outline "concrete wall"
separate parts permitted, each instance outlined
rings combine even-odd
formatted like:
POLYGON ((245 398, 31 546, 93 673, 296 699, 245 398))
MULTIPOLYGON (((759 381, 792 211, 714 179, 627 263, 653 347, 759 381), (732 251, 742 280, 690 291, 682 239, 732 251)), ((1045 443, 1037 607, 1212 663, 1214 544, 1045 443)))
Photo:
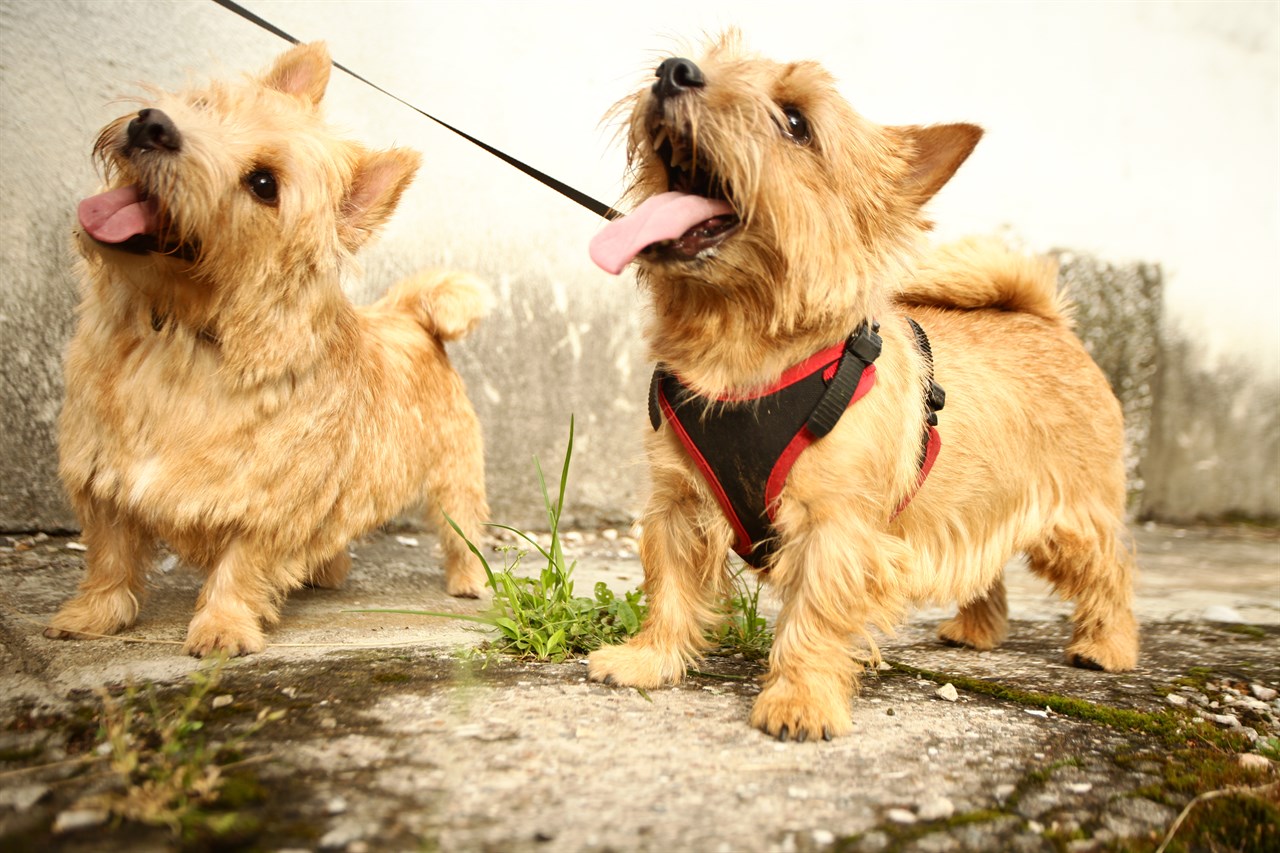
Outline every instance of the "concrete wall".
MULTIPOLYGON (((707 3, 653 2, 631 10, 598 3, 316 3, 254 0, 249 6, 304 39, 329 39, 337 57, 409 99, 609 203, 617 199, 624 166, 610 127, 597 125, 607 106, 651 73, 655 56, 680 48, 670 34, 693 38, 736 22, 759 49, 779 57, 823 59, 864 113, 885 122, 975 119, 987 126, 988 136, 933 209, 942 235, 1009 229, 1036 249, 1070 245, 1079 257, 1157 261, 1165 268, 1165 312, 1182 312, 1193 337, 1216 340, 1201 367, 1239 363, 1265 378, 1279 372, 1265 311, 1273 302, 1274 254, 1275 209, 1248 209, 1253 193, 1226 205, 1196 203, 1204 187, 1239 186, 1231 170, 1245 168, 1258 196, 1275 198, 1276 8, 1182 4, 845 4, 707 3), (1192 105, 1203 127, 1231 136, 1235 157, 1208 157, 1223 141, 1168 129, 1173 101, 1192 105), (1211 289, 1251 306, 1203 333, 1201 303, 1184 300, 1211 289), (1217 276, 1181 253, 1202 242, 1236 266, 1217 276), (1272 342, 1221 362, 1222 341, 1272 342), (1259 280, 1266 286, 1261 301, 1245 303, 1227 292, 1259 280)), ((375 145, 408 145, 425 152, 425 165, 383 238, 363 255, 366 276, 348 287, 356 301, 371 301, 395 278, 425 265, 446 264, 474 270, 490 280, 499 298, 495 314, 475 335, 451 348, 485 426, 494 518, 525 526, 542 520, 531 456, 558 470, 571 413, 578 419, 569 520, 583 524, 626 521, 640 508, 645 486, 640 447, 648 370, 640 335, 642 313, 632 281, 599 273, 584 254, 600 220, 385 96, 335 72, 328 100, 329 115, 352 136, 375 145)), ((130 107, 112 99, 137 93, 143 81, 170 88, 187 80, 262 68, 284 48, 282 41, 204 0, 0 0, 0 376, 0 530, 74 526, 56 479, 55 424, 62 394, 60 361, 76 303, 69 238, 76 203, 99 183, 88 155, 98 128, 130 107)), ((1267 511, 1265 471, 1275 471, 1275 452, 1229 448, 1242 433, 1205 424, 1179 452, 1161 452, 1160 506, 1192 514, 1267 511), (1207 460, 1235 454, 1251 486, 1240 489, 1235 470, 1207 460)), ((1113 355, 1137 436, 1187 419, 1153 415, 1150 348, 1120 348, 1113 355)), ((1096 277, 1086 313, 1093 329, 1120 315, 1111 343, 1154 338, 1155 317, 1108 301, 1107 277, 1096 277)))

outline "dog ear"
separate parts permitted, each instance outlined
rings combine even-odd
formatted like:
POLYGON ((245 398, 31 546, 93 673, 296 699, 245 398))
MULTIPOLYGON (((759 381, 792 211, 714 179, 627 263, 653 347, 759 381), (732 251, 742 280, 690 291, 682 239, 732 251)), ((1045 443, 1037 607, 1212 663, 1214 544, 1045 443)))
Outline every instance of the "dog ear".
POLYGON ((958 123, 924 127, 914 126, 892 128, 903 139, 903 146, 908 152, 908 170, 902 181, 903 192, 918 206, 922 206, 946 184, 971 153, 984 132, 977 125, 958 123))
POLYGON ((383 151, 365 152, 357 164, 340 210, 339 235, 344 245, 351 251, 355 251, 377 232, 394 211, 403 192, 411 182, 422 159, 419 153, 409 149, 399 148, 383 151))
POLYGON ((270 88, 304 99, 314 106, 320 103, 326 91, 332 64, 327 45, 323 42, 315 42, 295 47, 280 56, 263 78, 263 83, 270 88))

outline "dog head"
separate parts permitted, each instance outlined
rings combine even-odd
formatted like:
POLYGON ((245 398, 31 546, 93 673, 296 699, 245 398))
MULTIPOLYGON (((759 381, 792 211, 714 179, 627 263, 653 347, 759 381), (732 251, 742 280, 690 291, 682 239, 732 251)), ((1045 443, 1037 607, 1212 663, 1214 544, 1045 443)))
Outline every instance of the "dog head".
POLYGON ((634 214, 602 232, 592 249, 598 264, 615 274, 635 258, 640 279, 673 300, 679 291, 702 291, 700 299, 721 298, 769 312, 773 328, 803 327, 811 316, 840 314, 842 324, 858 312, 873 313, 875 295, 884 291, 929 226, 920 208, 943 186, 976 145, 982 130, 966 123, 928 127, 882 127, 862 117, 840 96, 830 75, 814 62, 779 63, 746 53, 734 32, 715 42, 698 60, 667 58, 656 69, 654 80, 614 107, 624 117, 634 214))
POLYGON ((261 76, 173 92, 154 92, 141 109, 111 122, 101 132, 94 147, 110 189, 79 204, 82 253, 128 271, 138 284, 171 284, 185 280, 217 285, 276 280, 336 263, 360 247, 390 215, 417 168, 419 156, 408 150, 371 151, 334 135, 321 116, 320 106, 332 67, 326 46, 317 43, 289 49, 261 76))

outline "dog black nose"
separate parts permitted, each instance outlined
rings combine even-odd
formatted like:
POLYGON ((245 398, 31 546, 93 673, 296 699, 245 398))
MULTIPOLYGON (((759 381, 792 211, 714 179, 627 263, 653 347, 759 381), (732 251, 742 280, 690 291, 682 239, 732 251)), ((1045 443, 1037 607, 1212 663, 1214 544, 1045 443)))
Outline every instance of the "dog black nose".
POLYGON ((130 121, 127 127, 127 148, 176 151, 181 148, 182 136, 172 121, 162 110, 148 108, 140 111, 136 117, 130 121))
POLYGON ((656 71, 657 82, 652 86, 652 91, 660 98, 672 97, 692 88, 702 88, 705 84, 705 78, 700 68, 689 59, 672 57, 665 60, 659 65, 656 71))

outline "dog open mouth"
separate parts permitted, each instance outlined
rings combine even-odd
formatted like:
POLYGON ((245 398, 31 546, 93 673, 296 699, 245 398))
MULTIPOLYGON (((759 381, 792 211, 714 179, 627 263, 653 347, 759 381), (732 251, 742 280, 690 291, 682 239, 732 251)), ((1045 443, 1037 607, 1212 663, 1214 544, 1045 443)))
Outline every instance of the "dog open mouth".
POLYGON ((99 243, 134 254, 161 254, 179 257, 190 261, 196 258, 196 247, 170 240, 164 236, 173 230, 170 223, 162 213, 158 202, 137 186, 131 185, 118 188, 83 200, 77 210, 79 222, 89 236, 99 243))
POLYGON ((727 189, 706 162, 699 162, 698 154, 687 141, 677 138, 660 125, 652 141, 652 150, 667 170, 669 190, 644 200, 630 215, 614 220, 591 241, 590 252, 593 262, 614 276, 639 255, 662 260, 692 260, 717 247, 740 228, 741 220, 727 198, 727 189))

